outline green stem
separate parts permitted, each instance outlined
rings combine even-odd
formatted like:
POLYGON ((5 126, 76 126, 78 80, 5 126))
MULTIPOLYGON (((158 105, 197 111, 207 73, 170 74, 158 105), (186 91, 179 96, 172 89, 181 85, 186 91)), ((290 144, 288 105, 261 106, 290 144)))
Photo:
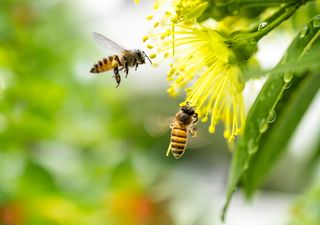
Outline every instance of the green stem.
POLYGON ((260 30, 253 33, 252 34, 251 38, 252 38, 257 42, 263 37, 275 28, 288 19, 303 5, 309 2, 315 0, 297 0, 299 1, 292 2, 292 1, 287 3, 286 5, 282 7, 270 17, 266 20, 264 21, 268 23, 266 27, 260 30))
POLYGON ((266 26, 259 29, 253 30, 250 32, 237 33, 231 34, 225 43, 234 53, 234 58, 233 56, 229 58, 229 63, 234 63, 239 64, 244 63, 256 52, 257 48, 257 42, 266 35, 281 24, 283 22, 290 18, 299 8, 307 2, 312 0, 300 0, 294 3, 289 3, 282 7, 276 12, 266 20, 263 22, 266 22, 266 26))
POLYGON ((291 17, 301 5, 294 5, 292 6, 286 6, 279 10, 280 11, 275 14, 280 14, 279 16, 269 23, 268 23, 266 27, 251 34, 252 35, 251 37, 257 42, 271 31, 277 27, 283 22, 291 17), (282 12, 284 13, 281 13, 282 12))
POLYGON ((257 0, 239 0, 238 2, 241 8, 247 8, 264 7, 273 7, 278 6, 285 3, 285 4, 289 4, 296 3, 296 0, 263 0, 265 1, 257 0))
MULTIPOLYGON (((280 7, 277 11, 272 14, 272 15, 265 19, 263 21, 267 23, 268 24, 273 22, 271 21, 273 21, 277 18, 281 16, 285 11, 286 9, 284 7, 280 7)), ((256 25, 249 30, 250 33, 256 32, 258 29, 260 23, 256 25)))

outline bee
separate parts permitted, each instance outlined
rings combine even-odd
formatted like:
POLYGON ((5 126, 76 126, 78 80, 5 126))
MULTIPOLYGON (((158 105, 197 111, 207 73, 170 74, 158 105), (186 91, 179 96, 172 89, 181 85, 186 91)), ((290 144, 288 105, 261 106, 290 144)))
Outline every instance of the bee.
POLYGON ((121 81, 121 77, 118 71, 124 70, 127 79, 129 71, 129 67, 135 67, 135 70, 137 70, 138 66, 146 63, 144 58, 146 58, 152 63, 150 59, 144 51, 138 49, 130 50, 125 49, 111 40, 101 34, 97 33, 93 33, 93 37, 97 44, 102 48, 118 54, 111 55, 100 60, 95 63, 92 67, 90 71, 92 73, 100 73, 108 71, 113 69, 114 77, 116 81, 118 87, 121 81))
POLYGON ((178 159, 184 154, 186 147, 187 143, 188 133, 189 133, 194 137, 196 134, 196 129, 192 126, 198 122, 198 115, 195 111, 194 107, 190 106, 188 102, 187 101, 186 105, 182 106, 177 114, 176 114, 174 119, 170 125, 171 131, 171 137, 169 147, 166 155, 168 156, 170 152, 171 150, 171 152, 176 159, 178 159))

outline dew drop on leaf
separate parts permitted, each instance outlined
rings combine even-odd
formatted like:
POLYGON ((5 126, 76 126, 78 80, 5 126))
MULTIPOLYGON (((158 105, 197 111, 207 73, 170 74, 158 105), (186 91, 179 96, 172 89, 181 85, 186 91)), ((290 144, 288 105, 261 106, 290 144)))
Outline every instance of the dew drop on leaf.
POLYGON ((258 145, 255 143, 254 139, 251 139, 248 143, 248 152, 250 155, 256 153, 258 149, 258 145))
POLYGON ((292 79, 293 77, 293 73, 289 72, 287 73, 285 73, 283 77, 283 79, 285 83, 289 83, 292 79))
POLYGON ((260 133, 264 133, 268 128, 268 124, 266 120, 263 119, 259 124, 259 131, 260 133))
POLYGON ((308 26, 305 25, 300 32, 300 33, 299 37, 302 38, 304 38, 307 33, 308 29, 308 26))
POLYGON ((267 118, 267 123, 273 123, 276 119, 276 114, 275 110, 271 110, 270 109, 269 114, 267 118))
POLYGON ((267 22, 264 22, 260 23, 258 27, 258 31, 259 31, 265 28, 268 24, 267 22))
POLYGON ((287 89, 291 87, 291 82, 286 82, 284 85, 284 89, 287 89))
POLYGON ((318 15, 314 17, 313 23, 313 27, 315 28, 319 28, 320 26, 320 15, 318 15))

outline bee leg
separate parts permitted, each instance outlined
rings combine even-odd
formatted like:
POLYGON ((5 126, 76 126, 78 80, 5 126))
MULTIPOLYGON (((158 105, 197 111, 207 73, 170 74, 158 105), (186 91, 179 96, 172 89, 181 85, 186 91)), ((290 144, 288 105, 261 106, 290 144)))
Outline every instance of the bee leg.
POLYGON ((116 89, 118 87, 121 81, 121 76, 120 76, 118 67, 115 67, 114 70, 114 77, 117 83, 116 89))
POLYGON ((128 64, 129 63, 125 62, 124 67, 124 71, 126 75, 125 78, 127 78, 129 71, 128 64))
POLYGON ((135 66, 135 72, 137 69, 139 64, 137 63, 135 66))
POLYGON ((121 76, 118 74, 116 76, 115 74, 115 78, 117 83, 116 89, 120 84, 121 80, 121 76))
POLYGON ((115 60, 116 60, 118 65, 121 66, 122 66, 122 68, 119 69, 122 70, 123 69, 123 66, 118 56, 115 56, 115 60))
POLYGON ((171 143, 170 141, 166 154, 167 158, 168 157, 170 153, 171 149, 171 143))
POLYGON ((198 113, 196 113, 192 116, 196 119, 193 121, 193 125, 194 124, 198 122, 198 113))
POLYGON ((192 127, 188 129, 188 131, 192 137, 195 137, 197 134, 197 129, 194 127, 192 127))

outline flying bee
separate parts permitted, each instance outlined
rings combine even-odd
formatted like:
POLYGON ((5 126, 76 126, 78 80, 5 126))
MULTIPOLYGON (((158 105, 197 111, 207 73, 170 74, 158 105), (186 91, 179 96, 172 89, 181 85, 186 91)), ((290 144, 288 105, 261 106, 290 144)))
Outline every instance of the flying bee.
POLYGON ((195 111, 194 109, 195 107, 190 106, 188 102, 187 103, 187 104, 181 107, 178 113, 176 114, 174 119, 170 125, 171 131, 171 137, 169 147, 166 155, 168 156, 170 152, 171 150, 171 152, 176 159, 178 159, 184 154, 186 147, 187 143, 188 133, 189 133, 194 137, 196 134, 195 129, 193 126, 198 120, 198 115, 195 111))
POLYGON ((119 73, 120 70, 124 70, 127 79, 129 71, 129 67, 135 67, 135 70, 137 70, 138 66, 145 63, 145 57, 152 63, 150 59, 144 51, 138 49, 132 50, 128 50, 123 48, 111 40, 102 35, 98 33, 93 33, 93 37, 97 44, 102 48, 113 52, 118 54, 111 55, 100 60, 95 63, 92 67, 90 71, 92 73, 100 73, 108 71, 113 69, 114 77, 117 83, 117 88, 121 81, 121 77, 119 73))

